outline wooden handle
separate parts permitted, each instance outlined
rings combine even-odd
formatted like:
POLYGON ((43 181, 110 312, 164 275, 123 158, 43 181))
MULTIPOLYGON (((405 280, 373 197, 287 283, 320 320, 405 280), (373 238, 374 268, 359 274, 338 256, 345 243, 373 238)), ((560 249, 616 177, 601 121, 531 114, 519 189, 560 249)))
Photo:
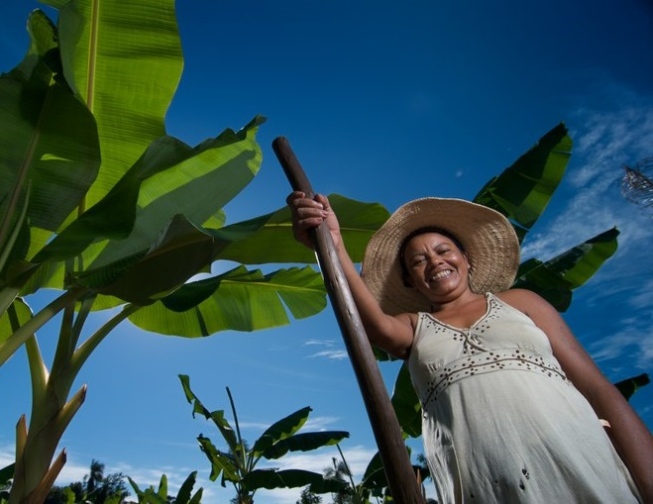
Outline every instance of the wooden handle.
MULTIPOLYGON (((336 249, 326 224, 322 223, 315 231, 313 238, 318 262, 323 274, 326 288, 336 315, 350 359, 358 381, 383 464, 389 488, 394 500, 398 504, 424 504, 425 500, 412 467, 399 425, 375 358, 339 260, 336 249)), ((272 142, 273 149, 293 189, 306 193, 309 198, 315 197, 311 185, 304 171, 285 138, 279 137, 272 142)))

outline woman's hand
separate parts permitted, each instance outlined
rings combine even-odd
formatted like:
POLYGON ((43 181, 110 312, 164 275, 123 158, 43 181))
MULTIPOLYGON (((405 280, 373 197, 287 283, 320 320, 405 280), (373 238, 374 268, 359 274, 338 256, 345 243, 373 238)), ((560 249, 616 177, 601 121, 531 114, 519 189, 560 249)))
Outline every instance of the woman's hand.
POLYGON ((310 230, 317 228, 322 222, 326 222, 334 243, 337 248, 341 243, 340 229, 338 221, 335 214, 331 208, 328 199, 322 195, 316 195, 314 199, 308 198, 305 193, 299 191, 295 191, 288 196, 286 201, 291 211, 293 226, 293 234, 297 240, 310 248, 313 248, 313 244, 310 234, 310 230))

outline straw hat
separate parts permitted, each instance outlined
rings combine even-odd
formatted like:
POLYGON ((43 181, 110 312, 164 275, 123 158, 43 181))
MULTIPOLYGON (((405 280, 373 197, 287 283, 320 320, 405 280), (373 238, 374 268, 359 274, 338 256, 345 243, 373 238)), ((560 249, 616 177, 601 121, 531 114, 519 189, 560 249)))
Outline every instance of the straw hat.
POLYGON ((423 228, 435 227, 447 232, 458 240, 466 252, 470 266, 469 281, 471 290, 477 293, 500 292, 508 290, 514 281, 519 264, 520 245, 513 227, 503 215, 493 209, 460 199, 433 198, 421 198, 407 203, 400 207, 375 234, 367 245, 363 261, 363 279, 385 312, 392 315, 405 312, 431 311, 430 302, 415 289, 404 285, 399 255, 402 242, 412 233, 423 228))

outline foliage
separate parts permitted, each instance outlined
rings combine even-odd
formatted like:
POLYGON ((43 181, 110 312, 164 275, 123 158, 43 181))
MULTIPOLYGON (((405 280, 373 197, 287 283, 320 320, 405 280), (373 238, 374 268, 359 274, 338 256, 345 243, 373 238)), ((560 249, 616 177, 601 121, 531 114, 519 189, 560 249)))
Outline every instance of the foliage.
POLYGON ((158 490, 151 486, 142 491, 135 482, 129 477, 129 481, 136 494, 139 504, 166 504, 170 503, 179 504, 200 504, 203 493, 203 488, 199 488, 193 495, 192 491, 196 481, 197 471, 193 471, 186 479, 180 488, 176 496, 172 497, 168 495, 168 488, 167 477, 164 473, 160 480, 158 490))
MULTIPOLYGON (((373 501, 388 503, 393 502, 389 490, 380 455, 378 451, 369 463, 360 482, 356 483, 342 451, 337 444, 340 460, 332 457, 332 465, 324 469, 325 478, 342 482, 343 486, 340 490, 332 493, 332 504, 368 504, 373 501)), ((413 469, 420 484, 430 476, 424 457, 420 454, 417 465, 413 465, 413 469)), ((309 502, 317 496, 307 487, 302 493, 302 500, 297 503, 309 502)))
POLYGON ((307 421, 311 408, 305 407, 279 420, 266 429, 250 448, 242 437, 235 405, 229 388, 226 388, 234 421, 235 430, 226 418, 224 410, 209 411, 191 390, 189 377, 185 374, 179 376, 187 401, 193 406, 192 415, 200 414, 215 425, 227 447, 226 451, 218 449, 210 439, 201 434, 197 438, 201 449, 211 464, 210 480, 214 481, 221 476, 221 486, 231 483, 236 491, 235 503, 242 504, 253 502, 253 496, 258 489, 292 488, 310 485, 311 492, 322 493, 342 489, 342 483, 324 478, 321 474, 299 469, 280 470, 275 468, 256 468, 262 460, 277 460, 289 452, 300 451, 311 451, 321 447, 335 444, 350 435, 343 431, 298 432, 307 421))
POLYGON ((630 399, 635 392, 640 388, 650 383, 650 379, 648 374, 644 373, 639 375, 625 379, 614 384, 624 396, 626 399, 630 399))
POLYGON ((129 494, 125 482, 125 476, 120 472, 107 475, 104 474, 105 465, 97 460, 93 459, 89 469, 89 473, 84 476, 82 481, 74 482, 64 487, 53 487, 48 494, 43 504, 72 504, 76 503, 95 504, 121 504, 129 494))
MULTIPOLYGON (((293 267, 266 273, 240 265, 228 272, 211 265, 222 258, 250 265, 253 253, 237 244, 252 235, 275 237, 263 249, 289 263, 306 253, 292 238, 288 215, 282 211, 227 225, 223 207, 242 191, 259 171, 262 155, 255 136, 264 119, 257 116, 239 131, 228 130, 193 147, 165 133, 164 117, 179 82, 183 63, 173 0, 103 1, 101 10, 86 0, 42 0, 58 13, 56 26, 41 9, 31 13, 27 25, 31 44, 22 62, 0 77, 0 350, 0 366, 22 346, 26 346, 32 385, 32 412, 17 421, 16 454, 10 502, 42 502, 66 461, 65 451, 54 457, 60 438, 85 399, 86 385, 71 395, 72 386, 80 370, 103 339, 125 319, 148 331, 188 337, 206 336, 227 329, 250 331, 289 323, 289 313, 296 319, 311 316, 327 306, 321 276, 310 268, 293 267), (40 354, 36 334, 58 322, 60 326, 54 360, 48 367, 40 354), (97 330, 89 334, 84 330, 94 311, 114 309, 97 330), (31 300, 54 291, 46 307, 36 311, 31 300), (197 274, 206 274, 203 279, 188 281, 197 274), (115 40, 121 40, 120 51, 115 51, 115 40)), ((363 241, 377 221, 361 228, 354 214, 351 229, 363 241)), ((355 207, 360 214, 369 218, 368 206, 342 199, 342 207, 355 207)))

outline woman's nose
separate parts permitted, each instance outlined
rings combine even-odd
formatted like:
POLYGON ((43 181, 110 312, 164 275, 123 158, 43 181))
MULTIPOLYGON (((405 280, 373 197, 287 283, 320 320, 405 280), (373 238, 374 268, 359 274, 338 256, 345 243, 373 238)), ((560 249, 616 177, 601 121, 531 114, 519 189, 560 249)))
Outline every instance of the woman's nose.
POLYGON ((431 253, 427 258, 428 264, 431 266, 436 266, 442 263, 442 259, 440 255, 439 254, 431 253))

